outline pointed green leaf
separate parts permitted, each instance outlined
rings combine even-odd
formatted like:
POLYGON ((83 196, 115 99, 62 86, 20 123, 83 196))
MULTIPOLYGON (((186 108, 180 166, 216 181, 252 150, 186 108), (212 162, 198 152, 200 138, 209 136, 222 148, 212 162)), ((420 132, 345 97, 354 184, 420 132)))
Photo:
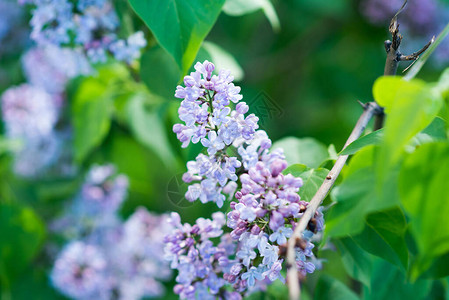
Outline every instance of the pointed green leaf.
POLYGON ((296 164, 303 164, 311 168, 316 168, 320 166, 322 162, 329 158, 329 154, 327 149, 325 145, 318 141, 312 138, 305 138, 287 137, 274 142, 272 149, 281 148, 283 149, 287 161, 289 165, 296 164))
MULTIPOLYGON (((176 87, 182 77, 181 72, 173 58, 159 46, 155 46, 142 55, 141 62, 140 72, 142 80, 151 92, 151 93, 169 100, 174 99, 176 87)), ((208 60, 214 63, 217 70, 226 69, 231 71, 236 81, 243 79, 244 71, 232 55, 217 45, 211 42, 205 41, 199 51, 195 61, 201 61, 208 60)), ((194 71, 193 67, 188 71, 194 71)))
POLYGON ((109 131, 113 106, 113 101, 105 85, 93 78, 87 80, 83 83, 75 97, 73 104, 74 143, 75 159, 80 163, 92 149, 99 146, 109 131))
POLYGON ((215 23, 224 3, 224 0, 216 0, 212 1, 202 0, 128 0, 135 11, 150 29, 158 42, 174 59, 184 75, 193 63, 201 44, 215 23))
POLYGON ((413 153, 406 158, 402 167, 400 174, 399 187, 401 202, 409 216, 411 229, 419 250, 418 257, 414 265, 411 277, 416 278, 424 271, 429 268, 431 263, 434 258, 449 251, 449 231, 444 229, 449 228, 449 204, 449 194, 447 188, 449 185, 449 145, 445 142, 422 145, 413 153))
POLYGON ((361 137, 350 144, 343 150, 338 154, 342 155, 350 155, 354 154, 360 150, 361 149, 369 145, 377 145, 381 143, 383 136, 383 129, 382 129, 375 131, 368 134, 362 137, 361 137))
POLYGON ((334 278, 327 275, 320 276, 320 278, 315 289, 315 295, 314 299, 319 300, 357 300, 360 298, 345 285, 341 282, 334 278))
POLYGON ((432 286, 432 282, 428 280, 419 280, 413 283, 408 281, 405 277, 404 273, 400 271, 397 267, 381 259, 377 259, 373 264, 373 271, 371 277, 371 289, 364 288, 364 300, 393 299, 405 299, 422 300, 429 299, 428 296, 432 286))
POLYGON ((247 14, 252 13, 259 10, 262 10, 270 23, 274 31, 280 31, 280 24, 279 19, 273 6, 270 0, 226 0, 226 1, 223 7, 223 11, 227 14, 231 16, 241 16, 247 14))
POLYGON ((343 263, 344 267, 347 272, 352 278, 362 282, 365 286, 370 287, 370 279, 372 271, 372 257, 368 253, 363 250, 350 238, 343 238, 338 240, 334 240, 334 242, 337 247, 342 258, 343 263))
POLYGON ((396 77, 387 77, 380 77, 375 83, 373 91, 375 99, 381 106, 385 107, 388 116, 385 125, 383 142, 378 164, 378 169, 380 176, 384 176, 387 169, 396 163, 406 144, 419 132, 428 126, 436 116, 442 105, 442 97, 432 85, 419 80, 406 81, 396 77))
POLYGON ((396 207, 385 211, 373 213, 367 216, 364 230, 359 234, 353 237, 360 247, 371 254, 376 255, 400 267, 405 271, 408 266, 408 252, 405 237, 407 226, 406 220, 400 208, 396 207))
POLYGON ((148 99, 151 95, 144 93, 136 93, 129 101, 127 105, 128 118, 128 122, 130 125, 134 135, 138 141, 153 150, 162 160, 167 167, 172 167, 176 161, 175 157, 169 143, 166 130, 164 126, 162 126, 163 121, 156 106, 151 108, 146 106, 148 99))
POLYGON ((302 200, 306 201, 310 201, 324 181, 326 177, 329 172, 330 171, 324 168, 320 168, 316 169, 310 168, 302 164, 296 164, 287 168, 283 173, 286 174, 291 174, 296 177, 300 177, 303 181, 303 185, 300 189, 299 194, 302 200))

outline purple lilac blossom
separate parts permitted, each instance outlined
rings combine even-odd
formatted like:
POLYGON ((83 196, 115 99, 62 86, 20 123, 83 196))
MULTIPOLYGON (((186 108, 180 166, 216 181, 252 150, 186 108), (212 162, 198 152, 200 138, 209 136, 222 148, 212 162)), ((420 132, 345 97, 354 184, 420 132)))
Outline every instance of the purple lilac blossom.
MULTIPOLYGON (((0 0, 0 43, 2 43, 2 51, 5 46, 7 47, 12 41, 8 40, 14 36, 17 38, 23 38, 24 29, 21 25, 22 20, 23 22, 24 13, 20 6, 16 2, 15 0, 0 0)), ((16 38, 13 44, 22 43, 27 38, 24 38, 20 43, 16 38)))
POLYGON ((14 170, 17 175, 28 177, 36 177, 46 170, 57 161, 61 154, 61 141, 58 134, 54 131, 54 127, 59 118, 59 114, 62 98, 57 95, 51 95, 41 88, 25 84, 19 86, 10 88, 4 92, 1 99, 3 120, 5 125, 7 139, 17 140, 21 146, 14 150, 14 170))
POLYGON ((223 299, 222 294, 226 295, 224 299, 242 299, 240 293, 225 293, 225 288, 226 282, 223 278, 223 274, 230 271, 232 263, 229 257, 235 254, 235 242, 230 238, 229 234, 223 234, 222 227, 226 224, 224 213, 218 212, 212 215, 212 219, 207 219, 199 218, 193 226, 186 224, 181 224, 180 216, 176 213, 172 213, 169 221, 174 230, 165 237, 165 257, 171 263, 171 267, 178 270, 178 275, 176 279, 177 284, 174 288, 174 292, 179 295, 181 299, 214 299, 218 298, 223 299), (220 241, 216 247, 211 240, 220 236, 220 241))
MULTIPOLYGON (((282 154, 276 151, 270 153, 266 150, 255 164, 249 168, 248 172, 241 175, 240 180, 242 187, 235 196, 239 203, 231 202, 231 212, 228 212, 227 225, 234 230, 229 235, 238 242, 238 251, 235 256, 240 259, 233 267, 233 272, 224 275, 236 290, 243 286, 242 290, 248 288, 259 287, 263 286, 265 280, 273 281, 277 279, 285 281, 280 272, 284 258, 279 255, 279 248, 292 236, 294 228, 307 207, 308 202, 302 201, 297 193, 302 185, 302 180, 290 174, 285 175, 282 173, 288 165, 283 158, 282 154)), ((313 245, 310 240, 314 233, 307 230, 303 237, 306 243, 306 249, 296 248, 298 268, 304 277, 307 273, 312 273, 315 269, 313 262, 315 258, 312 251, 313 245)), ((323 230, 322 212, 318 211, 313 219, 316 232, 323 230)))
POLYGON ((63 92, 69 79, 77 76, 90 74, 92 71, 89 63, 82 52, 67 48, 60 48, 53 45, 49 45, 44 47, 39 47, 33 48, 27 51, 22 58, 22 63, 25 75, 29 83, 35 86, 39 87, 52 94, 59 94, 63 92))
POLYGON ((83 184, 80 196, 80 204, 85 207, 86 211, 91 211, 95 214, 100 211, 106 212, 109 211, 115 213, 121 205, 126 196, 128 185, 128 180, 126 176, 120 174, 116 175, 116 168, 112 165, 93 165, 86 176, 85 184, 83 184))
POLYGON ((34 8, 32 12, 32 18, 30 23, 32 28, 31 38, 40 46, 53 45, 60 47, 73 47, 84 50, 86 55, 92 63, 105 63, 107 60, 107 54, 111 53, 116 59, 130 63, 140 56, 140 50, 147 45, 142 32, 137 32, 130 36, 125 40, 120 40, 117 35, 120 25, 119 19, 111 1, 107 0, 82 0, 71 2, 67 0, 27 0, 20 3, 25 4, 31 4, 34 8))
POLYGON ((105 165, 93 165, 86 175, 85 180, 80 191, 66 208, 62 216, 54 221, 51 226, 52 230, 64 236, 69 239, 80 239, 87 233, 94 237, 98 237, 105 232, 110 232, 115 230, 121 223, 117 213, 121 205, 127 196, 128 180, 126 176, 122 174, 117 174, 116 168, 112 165, 109 164, 105 165))
POLYGON ((168 215, 164 215, 158 216, 150 213, 144 208, 139 208, 128 219, 122 226, 122 232, 119 242, 114 245, 110 262, 114 265, 117 290, 122 300, 136 300, 148 297, 160 297, 164 295, 165 291, 163 285, 158 281, 165 281, 171 279, 171 271, 169 267, 169 263, 165 260, 163 255, 164 245, 164 236, 172 232, 172 228, 168 222, 168 215), (113 260, 113 257, 121 257, 121 260, 113 260))
POLYGON ((56 260, 50 276, 53 284, 59 291, 68 296, 75 299, 96 299, 94 298, 107 299, 104 297, 98 297, 110 289, 106 274, 107 262, 102 252, 98 247, 79 241, 74 241, 67 245, 62 251, 56 260))
MULTIPOLYGON (((225 293, 217 294, 217 289, 223 291, 225 284, 232 286, 234 293, 228 297, 241 297, 265 288, 267 284, 278 279, 285 282, 281 272, 285 257, 280 253, 280 249, 292 235, 294 228, 309 204, 299 198, 298 192, 302 184, 301 178, 283 173, 288 166, 281 148, 270 151, 271 141, 265 131, 257 130, 258 118, 253 114, 245 116, 249 108, 241 99, 240 89, 232 84, 233 79, 229 72, 223 71, 213 76, 214 66, 211 62, 206 61, 195 65, 195 71, 184 78, 185 87, 177 86, 175 96, 183 99, 179 111, 179 117, 184 123, 174 125, 173 130, 185 148, 191 143, 201 142, 207 152, 199 154, 195 160, 187 163, 188 172, 184 174, 183 181, 191 183, 185 196, 189 201, 214 202, 221 208, 225 199, 225 194, 238 200, 230 203, 231 210, 227 215, 227 227, 231 228, 232 232, 223 236, 227 241, 227 256, 221 256, 220 246, 207 239, 211 236, 203 237, 204 219, 198 219, 196 225, 181 224, 179 215, 173 213, 171 221, 178 231, 166 237, 167 244, 166 251, 167 257, 171 262, 171 267, 178 270, 177 285, 174 290, 183 299, 195 299, 215 297, 228 299, 225 293), (214 288, 203 284, 210 279, 221 278, 227 281, 214 288), (217 257, 216 253, 220 253, 218 260, 219 267, 215 269, 217 257), (239 182, 241 187, 236 193, 239 182)), ((304 275, 314 272, 316 259, 312 251, 314 245, 310 242, 314 234, 323 230, 324 224, 323 216, 320 209, 311 221, 313 225, 303 235, 305 247, 296 249, 298 270, 304 275)), ((218 235, 221 230, 221 223, 215 221, 215 215, 209 230, 215 227, 218 235)))
POLYGON ((52 96, 42 89, 27 84, 23 84, 19 86, 10 88, 2 94, 2 107, 3 119, 5 123, 7 137, 18 138, 25 136, 46 136, 51 132, 58 118, 58 105, 60 101, 59 97, 52 96))
POLYGON ((105 299, 136 300, 151 297, 162 297, 166 291, 160 281, 170 280, 171 274, 169 264, 164 257, 164 236, 172 232, 173 228, 168 221, 168 215, 159 216, 152 214, 142 207, 137 209, 124 223, 120 217, 118 211, 127 193, 127 178, 123 175, 117 174, 115 169, 111 164, 102 166, 93 166, 89 172, 79 194, 65 210, 62 217, 51 224, 51 229, 69 240, 76 241, 68 244, 81 243, 87 247, 95 248, 101 254, 105 265, 101 274, 104 281, 100 283, 98 289, 87 293, 84 286, 80 284, 74 284, 66 278, 71 276, 68 268, 77 268, 68 265, 64 249, 56 261, 52 276, 53 283, 63 294, 78 299, 105 299), (66 270, 61 273, 60 269, 66 270))
POLYGON ((214 202, 221 208, 226 198, 233 194, 238 171, 242 166, 242 162, 231 151, 236 148, 232 144, 239 140, 250 142, 259 134, 258 127, 258 118, 253 114, 246 116, 247 104, 238 102, 243 98, 239 93, 241 89, 232 83, 233 79, 229 71, 222 70, 216 75, 211 75, 215 68, 212 63, 206 61, 202 64, 197 62, 194 72, 184 78, 185 87, 178 86, 174 96, 184 99, 179 109, 179 117, 186 124, 175 124, 173 130, 182 143, 182 147, 186 147, 191 143, 201 143, 207 150, 208 155, 200 154, 196 159, 187 164, 188 172, 183 176, 184 182, 195 182, 189 187, 185 198, 192 202, 198 199, 203 203, 214 202), (228 106, 232 103, 237 104, 237 109, 233 110, 228 106))

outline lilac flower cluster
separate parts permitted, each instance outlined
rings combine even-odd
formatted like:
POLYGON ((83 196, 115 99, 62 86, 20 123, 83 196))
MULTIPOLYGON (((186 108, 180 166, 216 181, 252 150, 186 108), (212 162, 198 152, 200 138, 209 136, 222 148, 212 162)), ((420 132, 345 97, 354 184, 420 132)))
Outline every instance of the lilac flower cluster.
MULTIPOLYGON (((258 118, 253 114, 244 117, 250 108, 241 100, 240 89, 232 84, 233 77, 226 70, 213 75, 214 65, 207 61, 195 65, 195 71, 184 78, 185 87, 178 86, 175 95, 183 100, 179 109, 179 117, 185 124, 175 124, 173 130, 185 148, 191 143, 201 142, 208 152, 199 154, 195 160, 187 163, 188 172, 184 174, 183 181, 191 183, 185 196, 189 201, 214 202, 221 208, 227 196, 238 201, 229 202, 231 210, 227 215, 227 226, 233 231, 223 237, 229 245, 229 252, 220 250, 220 244, 216 247, 208 238, 221 234, 222 228, 221 218, 215 217, 205 225, 204 219, 198 219, 196 226, 180 225, 179 216, 175 215, 173 221, 178 229, 176 233, 167 237, 169 258, 172 262, 172 267, 179 270, 177 281, 181 284, 174 289, 182 298, 197 299, 205 292, 223 299, 228 298, 219 292, 224 285, 232 286, 234 293, 232 297, 242 296, 263 288, 268 284, 278 279, 285 282, 281 273, 285 256, 281 248, 291 236, 296 225, 309 204, 299 198, 298 192, 303 180, 290 174, 283 175, 287 165, 281 148, 270 151, 271 141, 266 133, 258 128, 258 118), (203 249, 207 243, 207 250, 214 252, 214 256, 207 256, 203 249), (210 276, 218 286, 206 285, 210 276), (201 235, 208 230, 214 234, 201 235), (215 280, 216 275, 225 282, 215 280), (207 272, 203 271, 206 264, 207 272), (233 110, 230 103, 234 103, 233 110)), ((319 210, 309 224, 308 229, 303 236, 303 246, 296 249, 297 264, 302 276, 314 272, 316 260, 312 251, 314 245, 310 242, 314 234, 324 229, 323 214, 319 210)))
POLYGON ((23 49, 28 41, 28 37, 29 33, 24 19, 25 15, 24 11, 20 7, 15 0, 0 0, 0 45, 1 43, 0 52, 0 57, 4 58, 4 55, 12 54, 16 54, 18 51, 18 49, 23 49))
MULTIPOLYGON (((203 64, 197 63, 194 72, 184 78, 185 87, 178 86, 175 94, 176 98, 183 98, 179 111, 179 117, 186 124, 175 124, 173 130, 182 143, 182 147, 187 147, 190 142, 195 143, 201 142, 203 146, 207 148, 207 154, 199 154, 196 160, 187 163, 188 171, 183 177, 184 182, 200 181, 189 186, 186 197, 189 201, 214 202, 221 207, 228 194, 231 198, 236 188, 237 172, 242 166, 242 161, 231 153, 233 143, 246 141, 250 142, 255 139, 258 126, 258 119, 253 113, 245 117, 249 107, 243 102, 238 103, 242 98, 239 88, 232 83, 233 79, 229 71, 221 70, 218 75, 212 75, 215 66, 206 60, 203 64), (231 102, 237 104, 234 111, 229 106, 231 102)), ((268 142, 262 147, 268 147, 272 144, 268 142)))
POLYGON ((123 223, 117 212, 126 196, 128 184, 126 176, 118 174, 112 164, 104 166, 93 166, 89 172, 79 194, 73 201, 61 218, 57 219, 51 226, 53 231, 60 234, 70 241, 57 256, 51 275, 52 284, 63 294, 74 299, 111 299, 134 300, 150 297, 161 297, 164 293, 164 288, 159 280, 167 280, 172 276, 167 261, 163 258, 164 236, 172 232, 172 228, 168 221, 168 215, 157 216, 150 213, 144 208, 139 208, 123 223))
POLYGON ((92 70, 88 61, 82 52, 67 48, 62 48, 51 45, 43 47, 38 47, 32 48, 25 53, 22 58, 22 66, 27 80, 30 84, 43 89, 52 94, 61 94, 64 92, 67 83, 70 79, 80 75, 85 75, 90 74, 92 70))
MULTIPOLYGON (((234 230, 230 234, 232 238, 239 241, 239 249, 235 256, 241 260, 231 268, 231 272, 227 276, 228 282, 245 287, 254 287, 257 283, 262 284, 264 279, 271 281, 278 279, 284 282, 281 272, 284 258, 279 253, 280 247, 285 244, 292 234, 296 224, 302 216, 309 202, 301 201, 297 193, 302 185, 302 180, 290 174, 281 174, 287 166, 287 162, 276 154, 266 153, 261 158, 248 172, 239 176, 243 188, 234 195, 238 202, 231 202, 232 211, 228 213, 227 225, 234 230)), ((314 245, 309 241, 313 234, 310 230, 315 232, 322 231, 324 226, 324 220, 321 212, 317 212, 309 227, 309 231, 303 236, 305 243, 305 247, 296 249, 296 261, 302 276, 315 271, 314 258, 312 251, 314 245)))
POLYGON ((92 63, 104 63, 107 59, 107 54, 110 53, 118 60, 130 63, 135 59, 139 57, 141 48, 147 45, 142 32, 137 32, 130 36, 125 40, 120 39, 117 35, 120 23, 114 7, 111 1, 107 0, 80 0, 72 2, 67 0, 23 0, 19 2, 33 5, 32 18, 30 22, 32 29, 31 38, 39 45, 49 45, 77 47, 82 47, 87 56, 92 63))
POLYGON ((56 136, 53 130, 59 116, 59 110, 61 98, 50 94, 41 88, 25 84, 8 89, 2 96, 2 113, 7 138, 20 141, 20 147, 14 150, 14 169, 16 173, 22 176, 36 176, 52 164, 58 156, 60 139, 56 136))
POLYGON ((171 267, 176 269, 180 272, 176 278, 177 285, 174 288, 175 293, 179 295, 181 299, 215 299, 218 297, 221 299, 241 299, 240 293, 226 291, 225 287, 226 281, 222 278, 224 273, 229 272, 232 263, 229 259, 235 252, 236 246, 228 234, 223 234, 222 227, 226 224, 224 213, 218 212, 213 214, 212 219, 199 218, 193 226, 186 224, 181 224, 180 216, 176 213, 172 213, 169 221, 175 230, 165 237, 166 246, 165 249, 166 259, 171 262, 171 267), (211 239, 220 237, 220 241, 216 247, 211 239))

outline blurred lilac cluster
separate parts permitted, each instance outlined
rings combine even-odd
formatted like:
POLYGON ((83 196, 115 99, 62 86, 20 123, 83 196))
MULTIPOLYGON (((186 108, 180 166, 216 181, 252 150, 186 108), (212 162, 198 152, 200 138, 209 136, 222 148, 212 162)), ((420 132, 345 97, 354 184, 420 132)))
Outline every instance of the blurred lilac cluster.
POLYGON ((5 125, 6 137, 19 142, 19 146, 14 148, 14 171, 19 175, 23 176, 34 177, 43 172, 57 160, 60 155, 61 148, 59 143, 62 142, 58 134, 53 131, 59 117, 59 111, 61 99, 59 96, 50 94, 38 87, 27 84, 23 84, 19 86, 9 88, 2 96, 2 114, 5 125))
POLYGON ((126 197, 128 185, 127 177, 117 173, 115 168, 111 165, 94 165, 88 173, 79 193, 67 207, 62 216, 53 222, 50 228, 70 241, 57 256, 51 275, 51 279, 54 286, 65 295, 74 299, 120 299, 127 300, 140 299, 148 297, 161 297, 164 293, 164 288, 160 281, 169 279, 171 275, 168 263, 163 256, 164 245, 163 240, 165 236, 173 231, 173 227, 169 224, 167 215, 156 216, 150 213, 144 208, 138 208, 126 221, 122 221, 118 214, 118 210, 126 197))
MULTIPOLYGON (((447 23, 449 19, 449 7, 447 2, 436 0, 409 0, 406 7, 399 16, 400 29, 405 38, 403 45, 404 51, 408 54, 416 51, 423 47, 428 42, 433 35, 437 36, 447 23)), ((404 2, 403 0, 361 0, 360 7, 362 13, 371 24, 383 27, 387 29, 390 21, 404 2)), ((444 62, 448 60, 449 46, 449 41, 445 40, 438 48, 435 53, 435 57, 438 62, 444 62)))
POLYGON ((117 33, 119 29, 120 22, 112 2, 108 0, 80 0, 76 1, 60 0, 18 0, 22 4, 29 4, 33 6, 32 17, 30 24, 32 28, 31 37, 39 46, 54 45, 60 47, 68 47, 82 49, 92 63, 101 63, 106 62, 108 53, 112 54, 117 60, 124 61, 130 63, 140 56, 140 50, 146 45, 146 41, 142 32, 138 32, 134 33, 125 39, 119 39, 117 33))
POLYGON ((64 91, 68 80, 76 76, 87 74, 91 72, 90 65, 83 55, 72 49, 64 49, 49 45, 45 47, 31 48, 22 56, 22 66, 28 82, 16 87, 11 87, 2 94, 2 112, 7 138, 19 141, 19 147, 14 148, 14 172, 20 176, 37 178, 52 170, 63 176, 75 174, 76 169, 72 161, 71 152, 67 147, 71 138, 71 132, 69 124, 60 124, 60 115, 65 103, 64 91))
POLYGON ((93 72, 86 58, 80 51, 67 48, 60 48, 53 45, 30 48, 22 57, 22 65, 25 76, 28 82, 34 86, 39 87, 52 94, 63 94, 68 81, 73 78, 82 75, 87 75, 93 72))
POLYGON ((25 24, 25 14, 22 8, 18 5, 16 0, 0 0, 0 45, 1 43, 0 52, 0 58, 7 54, 13 53, 17 53, 17 49, 22 49, 27 43, 29 41, 28 38, 29 33, 25 24))
MULTIPOLYGON (((168 243, 166 250, 167 256, 172 262, 171 266, 179 271, 175 291, 184 299, 196 299, 205 298, 238 299, 255 291, 266 288, 267 284, 278 279, 285 282, 281 273, 285 256, 281 248, 291 236, 296 225, 309 204, 299 198, 298 192, 303 183, 301 179, 289 174, 283 174, 287 166, 282 149, 270 151, 271 142, 265 131, 258 130, 258 119, 253 113, 245 117, 250 107, 241 101, 240 88, 232 84, 233 78, 228 71, 221 70, 216 76, 212 74, 215 68, 212 63, 206 61, 195 65, 195 71, 184 78, 185 88, 178 85, 175 96, 183 99, 178 112, 183 124, 175 124, 173 130, 185 148, 191 143, 201 142, 208 152, 199 154, 195 160, 187 163, 188 172, 184 174, 183 180, 188 183, 195 182, 189 186, 185 196, 189 201, 214 202, 221 208, 227 197, 238 200, 230 202, 230 211, 227 215, 227 226, 233 231, 222 236, 221 241, 216 247, 210 239, 222 235, 224 220, 223 213, 215 213, 212 220, 198 219, 194 226, 180 224, 179 215, 172 215, 171 221, 178 230, 165 238, 168 243), (234 288, 232 293, 227 292, 226 285, 234 288)), ((316 259, 313 254, 311 240, 315 233, 323 230, 324 222, 322 213, 318 210, 303 236, 303 246, 296 249, 298 268, 303 275, 314 272, 316 259)))

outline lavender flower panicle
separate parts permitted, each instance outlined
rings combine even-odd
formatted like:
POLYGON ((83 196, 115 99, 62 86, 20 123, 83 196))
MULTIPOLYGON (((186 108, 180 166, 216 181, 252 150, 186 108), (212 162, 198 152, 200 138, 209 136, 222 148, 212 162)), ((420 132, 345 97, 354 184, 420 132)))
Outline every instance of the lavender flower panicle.
POLYGON ((75 46, 75 48, 84 50, 87 56, 92 63, 105 63, 109 52, 118 60, 130 63, 140 56, 140 50, 146 45, 146 41, 143 36, 143 32, 138 32, 128 37, 126 41, 118 38, 117 34, 120 24, 118 17, 111 1, 107 0, 81 0, 73 2, 66 0, 25 0, 20 2, 23 4, 30 4, 35 7, 32 13, 32 18, 30 22, 32 28, 31 37, 37 44, 41 46, 54 45, 60 47, 75 46))
POLYGON ((171 273, 168 262, 163 258, 164 236, 172 232, 174 228, 169 224, 167 215, 153 215, 144 208, 138 208, 124 223, 117 213, 127 193, 128 181, 125 175, 116 174, 116 169, 111 165, 100 166, 96 165, 87 174, 86 179, 79 194, 68 208, 62 217, 54 222, 50 228, 55 231, 72 240, 62 251, 56 260, 51 277, 54 286, 65 295, 77 299, 87 300, 104 299, 136 300, 148 297, 161 297, 165 292, 164 286, 159 282, 170 279, 171 273), (83 251, 90 251, 86 257, 82 257, 83 251))
MULTIPOLYGON (((196 225, 181 225, 179 215, 173 213, 171 221, 177 230, 166 238, 167 245, 166 250, 167 257, 171 262, 171 267, 179 271, 175 292, 185 299, 197 299, 208 296, 226 298, 226 294, 217 294, 217 290, 223 290, 225 285, 231 285, 234 291, 231 297, 241 297, 257 290, 265 288, 267 284, 278 279, 285 282, 281 273, 285 255, 281 253, 280 249, 292 235, 294 228, 309 204, 299 198, 298 192, 303 180, 290 174, 283 174, 288 165, 281 149, 270 150, 271 141, 265 131, 258 130, 258 118, 253 114, 245 116, 250 108, 242 100, 239 87, 234 86, 230 72, 222 71, 213 76, 214 66, 211 62, 206 61, 195 65, 195 71, 184 78, 185 87, 177 86, 175 96, 183 99, 178 111, 180 119, 185 123, 174 124, 173 130, 185 148, 191 143, 201 142, 207 152, 199 154, 195 160, 187 163, 188 172, 184 174, 183 181, 191 183, 185 196, 189 201, 214 202, 221 208, 227 196, 238 201, 229 202, 231 210, 227 215, 227 226, 233 230, 222 237, 226 242, 227 251, 220 251, 221 244, 215 246, 208 235, 204 236, 204 228, 208 228, 218 236, 222 230, 222 217, 212 221, 208 220, 209 227, 204 227, 205 219, 198 219, 196 225), (219 286, 208 286, 207 282, 211 277, 214 282, 219 282, 219 286), (215 255, 205 255, 204 248, 215 255), (226 257, 220 254, 218 258, 216 253, 227 253, 226 257), (225 282, 214 279, 223 278, 225 282)), ((320 209, 313 218, 314 228, 310 227, 303 237, 305 241, 304 247, 296 249, 297 265, 302 274, 312 273, 315 269, 312 238, 315 233, 323 230, 324 224, 323 216, 320 209)))
POLYGON ((37 176, 52 165, 60 155, 61 142, 54 128, 59 116, 61 97, 57 95, 51 95, 41 88, 26 84, 10 88, 4 92, 1 99, 3 120, 5 124, 6 131, 6 135, 10 140, 19 140, 22 146, 14 150, 14 169, 17 174, 22 176, 31 177, 37 176))
POLYGON ((227 282, 222 278, 224 272, 229 272, 231 265, 229 258, 235 251, 235 244, 227 233, 224 236, 222 228, 225 224, 225 217, 222 212, 213 213, 212 220, 208 219, 199 218, 195 225, 181 224, 180 217, 177 213, 172 213, 169 222, 176 229, 170 234, 166 235, 165 240, 166 245, 165 250, 166 259, 171 262, 172 268, 175 268, 180 272, 176 278, 177 284, 174 288, 174 292, 179 295, 181 299, 210 299, 221 298, 224 294, 226 299, 241 299, 240 294, 236 293, 225 292, 224 286, 227 282), (210 239, 220 237, 220 242, 216 247, 210 239))
POLYGON ((65 89, 68 80, 77 76, 90 74, 92 70, 85 56, 79 51, 66 48, 60 48, 53 45, 47 45, 49 46, 32 48, 25 53, 22 59, 22 63, 25 75, 29 83, 34 86, 39 87, 52 94, 61 94, 65 89))
POLYGON ((206 61, 202 64, 197 62, 194 72, 184 78, 185 87, 178 86, 176 91, 175 96, 183 99, 179 111, 180 119, 186 124, 175 124, 173 130, 182 143, 182 147, 187 147, 190 142, 195 143, 201 142, 203 146, 207 148, 207 155, 201 153, 195 160, 187 163, 188 171, 183 177, 185 182, 200 181, 191 185, 186 193, 186 197, 189 201, 214 202, 221 208, 226 198, 233 194, 236 186, 237 172, 242 166, 242 161, 228 151, 234 148, 233 143, 241 139, 250 143, 256 135, 258 118, 253 114, 244 117, 249 107, 243 102, 239 103, 243 96, 239 94, 240 88, 232 84, 233 78, 228 71, 221 70, 218 75, 211 75, 215 68, 212 63, 206 61), (232 111, 229 106, 231 102, 237 104, 236 109, 232 111))
MULTIPOLYGON (((68 296, 75 299, 93 299, 103 294, 110 289, 106 274, 107 262, 102 252, 98 247, 79 241, 74 241, 66 246, 62 251, 56 260, 50 276, 54 286, 59 290, 68 296)), ((104 296, 99 299, 106 299, 104 296)))

